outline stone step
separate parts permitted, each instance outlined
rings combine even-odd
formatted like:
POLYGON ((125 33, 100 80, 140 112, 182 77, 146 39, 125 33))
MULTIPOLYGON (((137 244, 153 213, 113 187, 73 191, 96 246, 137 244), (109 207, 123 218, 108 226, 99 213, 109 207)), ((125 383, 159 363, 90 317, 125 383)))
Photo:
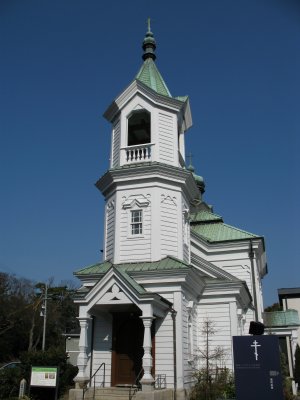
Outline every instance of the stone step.
POLYGON ((131 394, 131 398, 134 399, 134 395, 137 389, 136 387, 120 386, 119 387, 97 388, 96 386, 95 393, 95 397, 93 397, 94 393, 94 389, 90 388, 86 391, 85 396, 85 400, 95 399, 100 400, 129 400, 130 392, 131 394))

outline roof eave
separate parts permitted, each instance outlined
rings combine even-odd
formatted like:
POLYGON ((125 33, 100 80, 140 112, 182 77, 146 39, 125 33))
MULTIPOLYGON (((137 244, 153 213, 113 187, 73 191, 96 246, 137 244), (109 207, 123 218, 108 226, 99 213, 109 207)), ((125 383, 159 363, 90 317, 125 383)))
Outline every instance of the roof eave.
POLYGON ((170 108, 177 112, 181 110, 183 107, 187 108, 187 120, 190 125, 191 123, 191 117, 189 115, 190 111, 188 99, 184 102, 171 97, 162 95, 158 93, 154 90, 149 87, 139 80, 136 79, 130 83, 116 99, 112 102, 103 115, 111 123, 120 111, 135 94, 139 93, 143 95, 153 102, 162 106, 170 108))

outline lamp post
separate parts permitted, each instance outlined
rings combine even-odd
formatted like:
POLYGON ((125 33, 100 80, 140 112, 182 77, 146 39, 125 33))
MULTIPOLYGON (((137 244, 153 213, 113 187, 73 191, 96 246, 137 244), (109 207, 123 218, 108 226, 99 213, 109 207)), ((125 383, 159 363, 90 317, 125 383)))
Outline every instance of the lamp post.
POLYGON ((42 347, 42 351, 45 351, 46 330, 47 312, 47 299, 48 287, 46 282, 45 287, 44 298, 44 302, 42 307, 42 311, 41 315, 42 315, 44 319, 43 322, 43 334, 42 347))

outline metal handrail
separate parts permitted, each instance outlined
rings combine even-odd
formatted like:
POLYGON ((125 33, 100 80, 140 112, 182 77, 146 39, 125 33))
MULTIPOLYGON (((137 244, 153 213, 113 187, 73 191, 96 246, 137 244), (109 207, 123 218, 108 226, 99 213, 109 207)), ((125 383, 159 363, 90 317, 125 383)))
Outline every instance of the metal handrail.
POLYGON ((166 387, 166 374, 157 374, 159 375, 155 375, 155 379, 154 386, 155 389, 165 389, 166 387))
POLYGON ((133 400, 132 399, 135 394, 140 388, 140 384, 139 379, 143 371, 143 367, 139 372, 136 378, 134 383, 130 386, 129 396, 129 400, 133 400), (134 389, 133 392, 132 391, 131 393, 132 389, 134 389))
POLYGON ((91 383, 94 378, 93 391, 93 398, 95 398, 95 381, 96 375, 101 368, 103 367, 103 380, 101 386, 104 387, 105 385, 105 363, 103 362, 98 368, 88 381, 87 381, 85 386, 83 389, 83 400, 84 400, 86 391, 91 387, 91 383), (89 388, 88 386, 89 384, 89 388))

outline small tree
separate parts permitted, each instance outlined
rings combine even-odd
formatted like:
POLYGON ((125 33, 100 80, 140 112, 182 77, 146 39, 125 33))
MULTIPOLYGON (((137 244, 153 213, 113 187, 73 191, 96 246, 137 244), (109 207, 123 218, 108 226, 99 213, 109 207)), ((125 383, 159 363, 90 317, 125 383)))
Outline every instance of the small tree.
POLYGON ((295 353, 295 364, 294 375, 295 381, 298 385, 299 387, 300 381, 300 348, 298 344, 297 345, 295 353))
POLYGON ((200 369, 195 372, 195 377, 197 381, 192 391, 191 396, 191 400, 214 400, 218 397, 228 398, 226 396, 234 396, 234 383, 232 375, 228 369, 224 367, 224 362, 227 352, 222 346, 213 346, 211 342, 211 337, 217 333, 213 321, 206 319, 203 323, 202 332, 204 343, 203 348, 198 349, 198 354, 196 358, 200 365, 200 369))

